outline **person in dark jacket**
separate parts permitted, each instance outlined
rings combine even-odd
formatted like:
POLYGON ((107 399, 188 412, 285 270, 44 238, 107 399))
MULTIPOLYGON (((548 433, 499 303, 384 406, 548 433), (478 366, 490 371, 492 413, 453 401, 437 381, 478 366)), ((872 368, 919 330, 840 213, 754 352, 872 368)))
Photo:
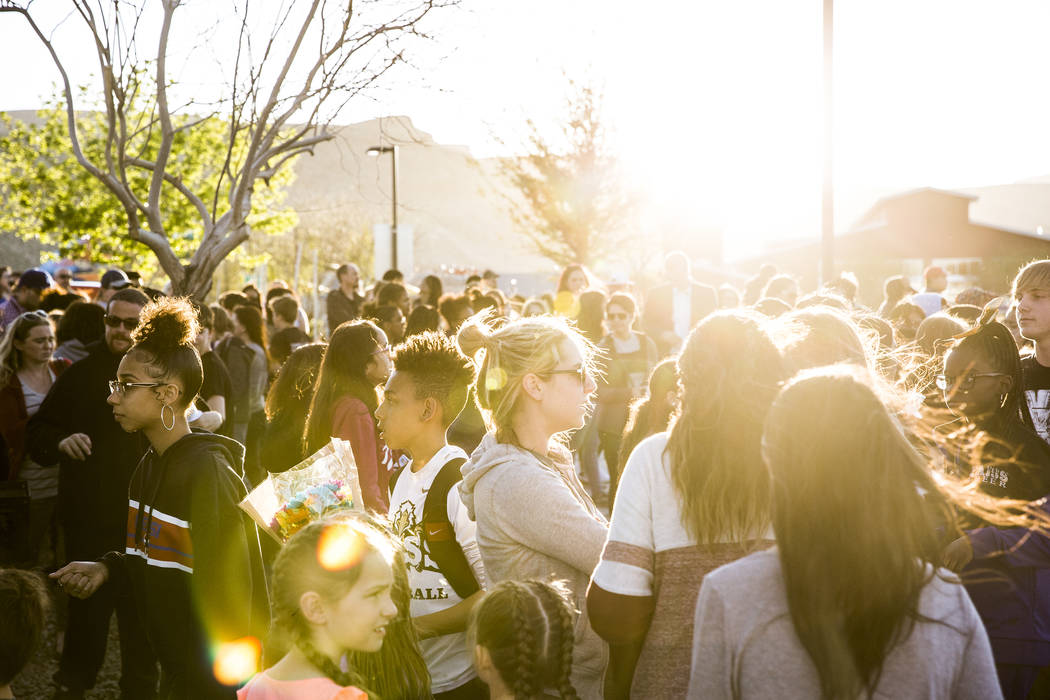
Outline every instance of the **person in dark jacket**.
MULTIPOLYGON (((968 450, 974 463, 964 459, 958 476, 975 480, 979 492, 998 498, 1033 502, 1050 494, 1050 448, 1034 431, 1024 400, 1021 367, 1016 346, 1007 327, 993 321, 962 334, 944 359, 944 374, 937 379, 950 409, 979 432, 976 450, 968 450)), ((962 536, 950 543, 944 552, 945 565, 959 572, 987 630, 1005 700, 1027 698, 1041 668, 1050 665, 1050 541, 1044 533, 1019 528, 1003 529, 973 519, 962 536)))
POLYGON ((692 281, 689 258, 683 252, 671 252, 665 260, 665 271, 668 283, 652 289, 647 297, 643 314, 643 325, 646 332, 656 343, 662 357, 677 352, 692 328, 702 319, 717 308, 717 294, 712 287, 692 281))
MULTIPOLYGON (((111 550, 124 547, 127 491, 132 471, 146 449, 139 436, 123 432, 105 402, 108 396, 107 382, 115 377, 119 362, 131 344, 131 333, 148 298, 139 290, 130 288, 115 292, 108 305, 104 340, 88 345, 88 355, 58 377, 37 412, 27 423, 26 447, 29 455, 37 464, 59 464, 58 517, 65 539, 66 554, 73 559, 94 559, 111 550)), ((151 697, 158 678, 154 658, 131 599, 109 591, 90 600, 70 600, 63 651, 55 679, 61 697, 78 697, 93 686, 104 659, 111 615, 116 611, 120 633, 122 668, 120 685, 126 697, 151 697)))
POLYGON ((340 266, 337 271, 337 278, 340 286, 329 293, 326 299, 326 306, 329 338, 342 323, 360 318, 364 298, 359 292, 360 273, 356 264, 348 263, 340 266))
POLYGON ((245 680, 216 676, 212 660, 223 656, 231 643, 262 639, 269 625, 268 604, 257 528, 237 504, 248 492, 240 476, 243 448, 233 440, 208 433, 192 433, 185 416, 202 383, 202 364, 193 343, 198 331, 196 316, 188 300, 164 298, 147 305, 132 348, 121 361, 108 401, 117 421, 126 432, 141 432, 151 445, 134 473, 128 493, 127 534, 124 550, 109 552, 99 561, 74 561, 51 575, 74 597, 90 597, 108 580, 111 586, 130 588, 161 666, 161 696, 165 698, 235 698, 235 686, 245 680))

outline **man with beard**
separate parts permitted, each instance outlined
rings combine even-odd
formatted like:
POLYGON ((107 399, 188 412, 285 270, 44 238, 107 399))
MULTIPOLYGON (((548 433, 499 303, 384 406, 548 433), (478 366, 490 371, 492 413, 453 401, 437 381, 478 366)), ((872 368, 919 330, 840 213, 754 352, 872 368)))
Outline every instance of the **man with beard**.
MULTIPOLYGON (((37 414, 29 421, 27 442, 30 455, 40 463, 60 463, 58 516, 64 532, 67 557, 71 560, 95 560, 111 550, 123 551, 126 537, 127 495, 130 478, 146 448, 140 435, 126 433, 115 420, 107 401, 110 393, 107 382, 116 378, 118 363, 132 344, 131 334, 148 299, 139 289, 127 288, 116 291, 107 304, 104 339, 88 346, 88 355, 70 367, 55 382, 37 414)), ((124 698, 154 698, 158 676, 155 659, 130 595, 110 588, 86 600, 69 598, 68 623, 58 672, 55 677, 56 698, 79 698, 94 685, 105 656, 110 616, 117 612, 122 661, 121 690, 124 698)))

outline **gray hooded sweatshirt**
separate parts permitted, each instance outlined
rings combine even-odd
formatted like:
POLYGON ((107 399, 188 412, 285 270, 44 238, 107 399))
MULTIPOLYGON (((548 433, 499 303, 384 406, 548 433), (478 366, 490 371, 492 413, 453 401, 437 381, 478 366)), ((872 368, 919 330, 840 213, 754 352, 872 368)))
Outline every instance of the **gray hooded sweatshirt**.
POLYGON ((564 580, 574 595, 576 607, 581 612, 576 621, 572 679, 578 694, 585 700, 602 698, 602 680, 608 659, 607 645, 591 628, 586 615, 586 592, 590 576, 598 563, 607 537, 608 523, 586 493, 575 472, 570 452, 560 447, 553 449, 545 459, 528 450, 496 441, 494 433, 489 432, 462 468, 461 496, 470 516, 477 523, 477 540, 488 576, 493 583, 505 580, 564 580))

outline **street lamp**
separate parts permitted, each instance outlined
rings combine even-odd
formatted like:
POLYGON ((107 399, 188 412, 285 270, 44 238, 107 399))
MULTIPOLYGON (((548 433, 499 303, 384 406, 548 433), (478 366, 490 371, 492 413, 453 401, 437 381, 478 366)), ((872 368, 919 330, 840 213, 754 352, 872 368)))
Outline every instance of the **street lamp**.
POLYGON ((391 157, 392 171, 392 215, 391 238, 391 266, 394 270, 398 268, 397 251, 397 145, 389 146, 375 146, 368 148, 366 152, 369 156, 376 157, 384 153, 390 153, 391 157))

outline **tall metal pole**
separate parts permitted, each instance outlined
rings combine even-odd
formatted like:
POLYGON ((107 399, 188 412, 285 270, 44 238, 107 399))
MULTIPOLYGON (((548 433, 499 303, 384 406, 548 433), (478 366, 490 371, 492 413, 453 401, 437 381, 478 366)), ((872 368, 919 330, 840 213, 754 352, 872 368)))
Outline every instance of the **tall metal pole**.
POLYGON ((834 232, 833 135, 833 6, 834 0, 823 0, 823 35, 824 129, 824 154, 822 200, 822 235, 820 277, 822 283, 828 283, 834 276, 834 232))
POLYGON ((397 231, 398 227, 397 220, 398 209, 397 202, 397 146, 393 145, 390 149, 392 160, 392 217, 391 240, 392 252, 391 257, 393 269, 398 269, 398 246, 397 231))

